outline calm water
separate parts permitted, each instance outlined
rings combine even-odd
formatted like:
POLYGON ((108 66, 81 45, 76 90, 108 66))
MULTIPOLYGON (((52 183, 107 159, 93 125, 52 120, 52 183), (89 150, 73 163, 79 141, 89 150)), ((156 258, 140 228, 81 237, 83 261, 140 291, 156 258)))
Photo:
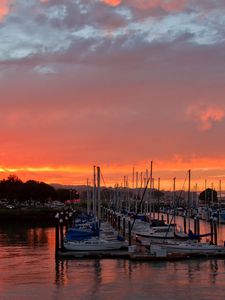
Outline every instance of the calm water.
MULTIPOLYGON (((225 260, 194 260, 175 262, 136 263, 123 260, 81 260, 55 261, 54 254, 54 228, 36 228, 14 225, 0 227, 0 300, 6 300, 55 299, 103 299, 110 300, 116 298, 116 300, 125 299, 163 299, 167 300, 171 299, 225 299, 225 260)), ((202 224, 202 231, 207 231, 207 225, 202 224)), ((219 239, 224 238, 221 233, 219 239)), ((224 227, 220 231, 225 231, 224 227)))

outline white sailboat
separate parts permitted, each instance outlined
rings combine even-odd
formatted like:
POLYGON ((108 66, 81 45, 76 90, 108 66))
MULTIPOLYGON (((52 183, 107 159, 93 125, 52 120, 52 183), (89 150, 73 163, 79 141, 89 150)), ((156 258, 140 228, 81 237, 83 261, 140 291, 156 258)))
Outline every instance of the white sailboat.
POLYGON ((64 244, 65 249, 71 251, 97 251, 116 250, 117 250, 129 247, 127 241, 121 241, 114 239, 110 239, 108 240, 104 238, 97 238, 93 237, 93 238, 80 241, 77 240, 67 241, 64 244))
MULTIPOLYGON (((219 254, 225 254, 225 247, 215 245, 207 243, 199 243, 187 241, 188 242, 172 243, 164 243, 156 246, 168 251, 166 252, 171 254, 175 253, 184 254, 197 254, 201 255, 203 254, 207 255, 214 254, 214 255, 219 254)), ((150 245, 151 251, 153 251, 155 245, 150 245)))

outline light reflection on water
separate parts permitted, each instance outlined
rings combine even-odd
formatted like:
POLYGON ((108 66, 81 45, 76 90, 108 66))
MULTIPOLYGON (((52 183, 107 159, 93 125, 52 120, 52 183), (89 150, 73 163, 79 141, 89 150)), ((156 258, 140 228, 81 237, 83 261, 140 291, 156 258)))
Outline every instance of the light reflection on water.
POLYGON ((0 300, 57 299, 102 299, 106 300, 115 298, 115 300, 126 299, 160 299, 164 300, 191 299, 225 299, 225 289, 224 285, 225 279, 225 261, 216 259, 208 260, 203 259, 171 262, 143 262, 139 263, 126 260, 59 260, 55 261, 54 254, 54 228, 35 228, 16 226, 11 226, 0 227, 0 265, 1 269, 0 276, 0 300))

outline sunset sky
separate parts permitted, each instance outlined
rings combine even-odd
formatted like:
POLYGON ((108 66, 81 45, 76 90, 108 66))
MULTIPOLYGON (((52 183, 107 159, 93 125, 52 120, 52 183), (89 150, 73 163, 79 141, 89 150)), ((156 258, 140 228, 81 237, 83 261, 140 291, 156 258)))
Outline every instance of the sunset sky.
POLYGON ((16 174, 23 180, 32 179, 65 184, 85 184, 87 176, 91 180, 93 165, 100 165, 106 184, 120 183, 125 174, 131 179, 133 165, 138 172, 150 167, 150 160, 154 161, 154 178, 161 177, 163 183, 169 188, 175 175, 182 183, 188 169, 192 170, 193 185, 197 182, 203 186, 206 178, 209 185, 218 185, 219 179, 225 180, 225 0, 220 0, 0 0, 0 149, 0 180, 11 173, 16 174))

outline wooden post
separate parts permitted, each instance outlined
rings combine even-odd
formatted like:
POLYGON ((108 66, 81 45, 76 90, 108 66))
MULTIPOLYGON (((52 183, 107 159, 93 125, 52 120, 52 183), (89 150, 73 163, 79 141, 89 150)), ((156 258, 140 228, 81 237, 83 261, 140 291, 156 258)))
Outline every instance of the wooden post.
POLYGON ((125 239, 125 229, 126 223, 125 218, 123 218, 123 236, 125 239))
POLYGON ((117 232, 118 230, 118 217, 119 217, 116 213, 115 216, 115 225, 117 232))
POLYGON ((162 213, 161 218, 161 220, 164 221, 164 217, 162 213))
POLYGON ((216 217, 213 221, 214 225, 214 244, 217 245, 217 222, 216 217))
POLYGON ((211 242, 213 245, 213 220, 211 217, 210 222, 211 236, 211 242))
POLYGON ((59 247, 59 213, 57 213, 55 217, 55 257, 59 256, 58 255, 59 247))
POLYGON ((128 229, 129 241, 129 246, 131 246, 131 222, 129 219, 128 225, 128 229))
POLYGON ((111 224, 113 227, 113 210, 111 213, 111 224))
POLYGON ((122 217, 118 216, 118 232, 120 232, 121 226, 120 221, 121 223, 121 218, 122 217))
MULTIPOLYGON (((197 218, 197 234, 200 235, 200 221, 198 215, 197 218)), ((198 242, 200 242, 200 236, 198 239, 198 242)))
POLYGON ((66 215, 65 220, 66 234, 68 233, 68 226, 69 228, 68 219, 68 215, 67 217, 66 215))
POLYGON ((195 221, 197 221, 195 216, 194 221, 194 234, 197 234, 197 222, 195 221))
POLYGON ((60 237, 61 251, 64 251, 65 250, 64 245, 64 241, 63 226, 63 220, 61 217, 59 221, 60 227, 60 237))
POLYGON ((186 216, 183 217, 184 225, 184 233, 186 234, 187 233, 186 226, 186 216))

